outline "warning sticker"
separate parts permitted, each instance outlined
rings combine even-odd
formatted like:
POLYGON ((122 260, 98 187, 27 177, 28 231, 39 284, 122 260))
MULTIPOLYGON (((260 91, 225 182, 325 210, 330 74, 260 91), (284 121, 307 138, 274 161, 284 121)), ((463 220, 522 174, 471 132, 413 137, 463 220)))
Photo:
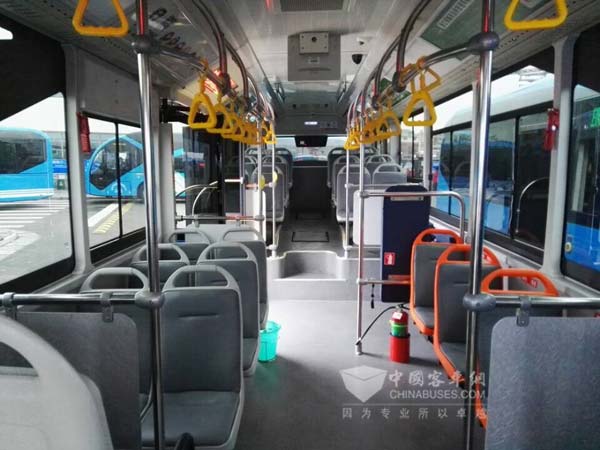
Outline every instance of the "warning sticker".
POLYGON ((384 259, 384 265, 389 266, 393 266, 395 265, 396 255, 394 252, 384 252, 384 256, 383 261, 384 259))

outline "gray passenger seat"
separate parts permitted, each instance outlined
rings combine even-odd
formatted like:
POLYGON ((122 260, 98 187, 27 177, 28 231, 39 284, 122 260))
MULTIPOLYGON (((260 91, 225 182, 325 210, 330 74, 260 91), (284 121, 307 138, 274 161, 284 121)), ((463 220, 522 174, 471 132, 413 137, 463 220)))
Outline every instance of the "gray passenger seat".
MULTIPOLYGON (((368 173, 374 174, 375 171, 380 165, 394 163, 393 159, 390 155, 384 154, 377 154, 369 156, 365 160, 365 168, 370 172, 368 173)), ((378 183, 372 182, 376 185, 378 183)))
MULTIPOLYGON (((150 312, 135 305, 118 305, 112 307, 114 312, 123 314, 132 319, 136 327, 138 340, 139 358, 139 408, 141 417, 150 409, 151 375, 152 371, 151 364, 151 318, 150 312)), ((96 270, 85 280, 80 289, 81 294, 92 293, 136 294, 141 291, 149 291, 149 285, 147 277, 140 271, 134 268, 126 267, 114 267, 112 268, 101 268, 96 270)), ((96 305, 88 306, 81 306, 77 309, 81 312, 101 312, 102 308, 96 305)))
POLYGON ((187 228, 183 229, 178 229, 173 231, 168 237, 167 242, 175 245, 183 250, 189 260, 190 264, 195 264, 199 257, 206 247, 210 244, 210 240, 204 232, 197 228, 187 228))
POLYGON ((252 251, 244 244, 233 242, 218 242, 207 247, 198 260, 197 265, 216 265, 228 271, 238 283, 240 289, 243 318, 243 367, 245 376, 251 376, 255 372, 258 354, 259 340, 259 278, 257 261, 252 251))
MULTIPOLYGON (((250 249, 254 254, 258 266, 259 282, 259 320, 261 329, 265 329, 268 318, 269 305, 268 302, 267 276, 267 262, 266 245, 259 233, 256 230, 248 228, 231 228, 222 235, 221 239, 224 241, 232 241, 241 243, 250 249), (253 240, 248 239, 249 233, 257 238, 253 240), (240 238, 235 238, 236 233, 240 238)), ((220 257, 226 257, 222 249, 220 257)))
MULTIPOLYGON (((340 156, 334 161, 331 176, 332 196, 333 204, 337 206, 338 186, 338 176, 342 168, 346 167, 346 156, 340 156)), ((360 159, 356 156, 352 155, 350 158, 350 165, 359 165, 360 159)))
POLYGON ((12 450, 30 450, 34 449, 55 450, 112 450, 113 447, 101 396, 97 386, 88 378, 79 374, 61 354, 47 342, 28 328, 7 317, 0 316, 0 342, 12 349, 31 364, 32 368, 0 367, 0 447, 12 450))
POLYGON ((390 185, 407 184, 407 178, 406 174, 402 173, 402 168, 398 164, 392 163, 382 163, 377 166, 372 173, 372 183, 376 185, 390 185))
MULTIPOLYGON (((336 215, 338 222, 345 222, 346 206, 345 198, 346 192, 346 170, 349 169, 345 166, 343 166, 337 175, 336 202, 336 215)), ((358 190, 360 179, 360 165, 350 165, 348 183, 354 186, 348 188, 349 196, 349 215, 350 221, 353 221, 353 198, 354 192, 358 190)), ((365 170, 363 177, 363 181, 365 185, 371 183, 371 177, 368 171, 365 170)))
MULTIPOLYGON (((278 179, 275 188, 275 214, 277 222, 282 222, 285 217, 285 199, 287 187, 284 181, 285 179, 281 170, 276 167, 276 171, 278 179)), ((266 203, 265 208, 269 219, 272 218, 272 201, 273 189, 267 186, 264 191, 266 195, 266 203)), ((263 167, 262 175, 264 176, 266 183, 270 183, 272 180, 272 169, 270 165, 263 167)), ((255 170, 252 176, 252 183, 258 183, 258 170, 255 170)))
MULTIPOLYGON (((171 447, 183 433, 189 433, 193 436, 195 448, 225 449, 230 450, 235 447, 244 401, 242 366, 242 317, 239 286, 228 272, 218 266, 198 265, 179 268, 169 279, 163 289, 164 303, 161 310, 162 324, 163 376, 166 445, 171 447)), ((142 436, 145 447, 153 444, 153 417, 148 413, 142 424, 142 436)))
MULTIPOLYGON (((167 280, 177 269, 190 265, 189 259, 183 251, 176 245, 169 243, 163 243, 158 245, 159 255, 159 275, 161 287, 167 280)), ((131 266, 139 270, 146 275, 148 275, 148 263, 147 259, 146 246, 142 246, 134 255, 132 259, 131 266)))

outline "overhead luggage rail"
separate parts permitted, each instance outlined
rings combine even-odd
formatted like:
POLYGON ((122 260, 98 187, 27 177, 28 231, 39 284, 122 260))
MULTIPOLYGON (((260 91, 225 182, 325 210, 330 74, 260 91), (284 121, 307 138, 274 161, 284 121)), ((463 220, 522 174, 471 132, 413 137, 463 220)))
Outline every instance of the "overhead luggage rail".
POLYGON ((553 17, 529 20, 519 21, 514 19, 516 12, 521 0, 512 0, 508 8, 504 17, 504 23, 507 29, 514 31, 520 31, 543 30, 556 28, 562 25, 568 18, 568 11, 567 0, 556 0, 554 1, 556 8, 556 15, 553 17))
POLYGON ((89 4, 89 0, 79 0, 72 21, 74 29, 81 35, 95 37, 102 37, 106 38, 111 37, 120 38, 126 36, 129 32, 129 23, 122 6, 119 0, 111 0, 120 23, 119 27, 94 26, 84 25, 84 16, 89 4))

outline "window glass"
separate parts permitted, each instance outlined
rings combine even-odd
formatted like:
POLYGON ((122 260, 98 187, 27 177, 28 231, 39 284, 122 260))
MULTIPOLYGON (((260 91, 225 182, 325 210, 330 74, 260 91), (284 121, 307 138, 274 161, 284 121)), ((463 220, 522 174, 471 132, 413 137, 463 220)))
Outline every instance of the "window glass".
POLYGON ((85 164, 85 176, 87 196, 88 224, 90 232, 90 243, 91 247, 116 239, 144 227, 145 223, 144 205, 143 201, 144 195, 143 153, 139 128, 99 119, 89 118, 90 139, 92 150, 85 164))
POLYGON ((600 291, 600 80, 596 74, 599 61, 600 26, 596 25, 580 35, 575 48, 574 80, 575 84, 572 114, 572 123, 570 149, 567 204, 562 269, 565 274, 586 284, 600 291))
POLYGON ((513 158, 515 141, 515 119, 491 123, 489 131, 489 152, 487 178, 485 213, 485 227, 508 235, 510 231, 510 225, 512 212, 513 190, 513 169, 514 165, 513 158))
MULTIPOLYGON (((432 146, 432 186, 431 190, 438 191, 446 191, 450 190, 450 167, 451 145, 451 132, 433 135, 432 146)), ((446 213, 449 213, 450 201, 449 197, 433 197, 431 202, 432 206, 446 213)))
POLYGON ((328 153, 335 148, 343 148, 346 141, 346 136, 328 136, 326 146, 322 147, 296 147, 295 138, 293 137, 277 136, 277 147, 287 148, 293 155, 295 161, 310 160, 317 160, 326 161, 328 153))
POLYGON ((514 189, 514 237, 518 240, 535 246, 543 249, 545 239, 546 221, 548 198, 550 162, 550 153, 543 149, 547 119, 547 113, 538 113, 521 117, 519 121, 518 136, 518 145, 514 189))
POLYGON ((63 95, 58 93, 0 121, 0 242, 0 285, 72 256, 72 247, 69 194, 67 180, 68 171, 65 159, 60 170, 55 172, 53 150, 55 137, 62 145, 65 141, 65 116, 63 95))
MULTIPOLYGON (((452 149, 449 159, 449 164, 451 176, 450 181, 450 188, 461 195, 464 199, 466 211, 469 211, 470 205, 469 189, 470 177, 471 137, 471 129, 456 131, 452 133, 451 145, 452 149)), ((458 217, 460 214, 459 202, 453 198, 451 201, 451 214, 458 217)))

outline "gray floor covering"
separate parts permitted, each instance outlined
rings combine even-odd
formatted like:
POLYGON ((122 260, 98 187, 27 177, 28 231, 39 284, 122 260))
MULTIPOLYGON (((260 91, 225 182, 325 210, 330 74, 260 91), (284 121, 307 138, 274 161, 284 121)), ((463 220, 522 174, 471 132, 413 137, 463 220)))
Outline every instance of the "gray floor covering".
POLYGON ((340 228, 335 219, 332 212, 328 210, 321 211, 306 211, 300 212, 288 211, 286 218, 279 232, 278 252, 282 253, 293 250, 304 250, 333 251, 340 255, 343 255, 342 238, 340 228))
MULTIPOLYGON (((399 364, 388 360, 388 321, 392 311, 386 312, 369 333, 364 342, 364 356, 354 355, 355 303, 348 301, 271 301, 269 318, 282 325, 276 362, 259 363, 255 376, 246 380, 246 403, 236 450, 294 449, 317 450, 333 449, 380 450, 451 450, 463 448, 463 421, 460 417, 463 400, 442 397, 459 395, 460 391, 442 373, 430 343, 411 327, 411 364, 399 364), (363 366, 386 371, 381 389, 364 403, 346 389, 340 371, 363 366), (436 399, 424 399, 425 395, 436 399)), ((379 304, 373 312, 365 301, 365 325, 386 306, 379 304)), ((483 431, 476 425, 479 442, 483 431)))

